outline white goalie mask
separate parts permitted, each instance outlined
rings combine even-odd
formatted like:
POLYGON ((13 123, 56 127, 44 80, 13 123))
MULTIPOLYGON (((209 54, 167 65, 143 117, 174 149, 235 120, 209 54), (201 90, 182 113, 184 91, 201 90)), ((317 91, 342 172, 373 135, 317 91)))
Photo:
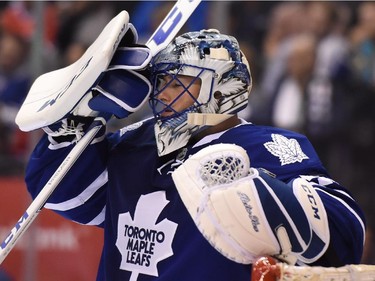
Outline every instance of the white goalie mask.
POLYGON ((186 145, 191 137, 210 124, 203 124, 199 122, 188 122, 188 115, 193 114, 215 114, 214 117, 221 115, 229 116, 241 110, 247 106, 249 94, 251 89, 251 77, 249 65, 244 55, 240 50, 238 42, 234 37, 222 34, 218 30, 212 29, 186 33, 176 38, 163 50, 154 57, 151 63, 151 78, 153 85, 153 92, 150 98, 150 105, 156 118, 155 133, 159 156, 165 155, 186 145), (173 81, 183 86, 181 92, 174 101, 166 104, 159 96, 173 81), (177 112, 170 106, 186 92, 194 99, 194 104, 182 111, 177 112), (197 80, 201 83, 198 98, 194 98, 188 88, 197 80), (180 75, 194 77, 190 85, 184 85, 179 79, 180 75), (161 116, 166 110, 175 112, 167 117, 161 116), (165 79, 165 76, 169 76, 168 83, 160 84, 161 79, 165 79))

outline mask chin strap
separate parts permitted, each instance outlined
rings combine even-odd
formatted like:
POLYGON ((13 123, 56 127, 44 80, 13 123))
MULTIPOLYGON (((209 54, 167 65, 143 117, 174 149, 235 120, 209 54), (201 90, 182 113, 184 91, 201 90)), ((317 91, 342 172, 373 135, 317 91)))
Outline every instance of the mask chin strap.
POLYGON ((187 123, 188 125, 209 126, 214 126, 228 119, 234 115, 232 114, 227 114, 207 113, 188 113, 187 123))

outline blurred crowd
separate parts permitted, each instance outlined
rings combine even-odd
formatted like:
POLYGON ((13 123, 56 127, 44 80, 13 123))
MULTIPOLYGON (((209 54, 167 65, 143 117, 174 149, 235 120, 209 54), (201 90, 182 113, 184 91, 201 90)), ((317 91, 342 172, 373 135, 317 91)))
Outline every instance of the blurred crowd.
MULTIPOLYGON (((372 173, 375 156, 375 50, 375 2, 359 1, 322 2, 314 1, 207 1, 202 4, 185 26, 183 31, 221 26, 223 32, 234 35, 238 40, 250 63, 253 81, 253 87, 248 108, 241 113, 241 117, 255 123, 282 127, 306 134, 314 145, 323 162, 333 177, 349 189, 365 209, 370 227, 369 238, 375 222, 375 213, 372 209, 373 194, 372 173)), ((42 73, 69 65, 79 58, 113 16, 124 9, 129 12, 131 21, 138 30, 141 43, 145 41, 169 10, 174 2, 156 1, 1 1, 0 6, 0 175, 22 175, 25 163, 32 145, 30 135, 20 131, 14 123, 14 119, 34 79, 42 73), (35 53, 40 55, 39 61, 35 62, 35 53), (41 33, 40 40, 34 40, 41 33), (37 53, 36 48, 43 50, 37 53)), ((364 262, 375 263, 374 250, 364 256, 364 262)), ((369 245, 368 249, 373 249, 374 245, 369 245)))

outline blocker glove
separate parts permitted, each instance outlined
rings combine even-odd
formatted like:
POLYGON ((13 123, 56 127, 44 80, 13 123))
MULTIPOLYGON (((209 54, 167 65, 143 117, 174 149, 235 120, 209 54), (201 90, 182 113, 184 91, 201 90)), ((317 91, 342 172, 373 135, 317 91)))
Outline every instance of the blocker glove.
POLYGON ((144 69, 148 64, 151 58, 150 50, 145 46, 139 45, 120 47, 116 52, 107 70, 102 77, 99 82, 92 90, 94 97, 89 101, 88 105, 92 110, 100 112, 110 113, 119 118, 124 118, 136 111, 147 101, 152 87, 150 82, 142 73, 144 69))
POLYGON ((49 135, 49 139, 54 149, 66 146, 77 141, 83 136, 84 132, 96 116, 106 116, 107 120, 113 115, 118 118, 124 118, 136 111, 146 102, 151 91, 151 85, 148 79, 143 75, 139 71, 147 65, 151 58, 150 51, 146 46, 134 45, 135 46, 122 47, 117 50, 108 68, 103 74, 97 85, 93 87, 91 91, 86 94, 75 108, 63 119, 48 126, 42 129, 49 135))
MULTIPOLYGON (((41 128, 45 128, 53 133, 66 131, 70 132, 73 130, 66 130, 64 124, 74 124, 70 122, 63 122, 64 119, 73 120, 78 116, 83 117, 90 117, 85 120, 92 120, 92 117, 107 115, 123 118, 135 111, 147 100, 151 87, 150 83, 141 73, 147 66, 151 58, 150 50, 145 46, 136 45, 138 38, 136 30, 129 20, 129 16, 126 11, 122 11, 108 23, 94 43, 88 48, 81 58, 69 66, 46 73, 38 77, 34 82, 16 117, 16 123, 22 131, 29 131, 41 128), (62 124, 59 129, 56 125, 62 124)), ((73 122, 77 125, 82 122, 73 122)))

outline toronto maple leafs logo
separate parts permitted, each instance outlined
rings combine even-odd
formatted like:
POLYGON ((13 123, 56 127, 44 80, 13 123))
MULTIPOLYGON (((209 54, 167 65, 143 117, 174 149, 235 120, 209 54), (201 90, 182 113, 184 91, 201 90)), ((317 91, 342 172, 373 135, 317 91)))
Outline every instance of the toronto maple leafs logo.
POLYGON ((271 136, 273 141, 264 143, 264 145, 269 152, 273 155, 279 157, 282 166, 284 165, 291 164, 297 162, 301 162, 305 159, 310 159, 306 154, 304 154, 299 144, 296 139, 289 139, 279 134, 272 134, 271 136))
POLYGON ((166 199, 164 191, 160 191, 141 196, 138 200, 133 220, 129 212, 120 214, 118 220, 118 235, 116 245, 122 256, 122 260, 120 265, 120 269, 132 272, 130 280, 137 280, 139 273, 158 277, 157 263, 162 260, 174 254, 171 245, 177 228, 177 224, 166 219, 156 224, 158 217, 163 209, 170 202, 166 199))

